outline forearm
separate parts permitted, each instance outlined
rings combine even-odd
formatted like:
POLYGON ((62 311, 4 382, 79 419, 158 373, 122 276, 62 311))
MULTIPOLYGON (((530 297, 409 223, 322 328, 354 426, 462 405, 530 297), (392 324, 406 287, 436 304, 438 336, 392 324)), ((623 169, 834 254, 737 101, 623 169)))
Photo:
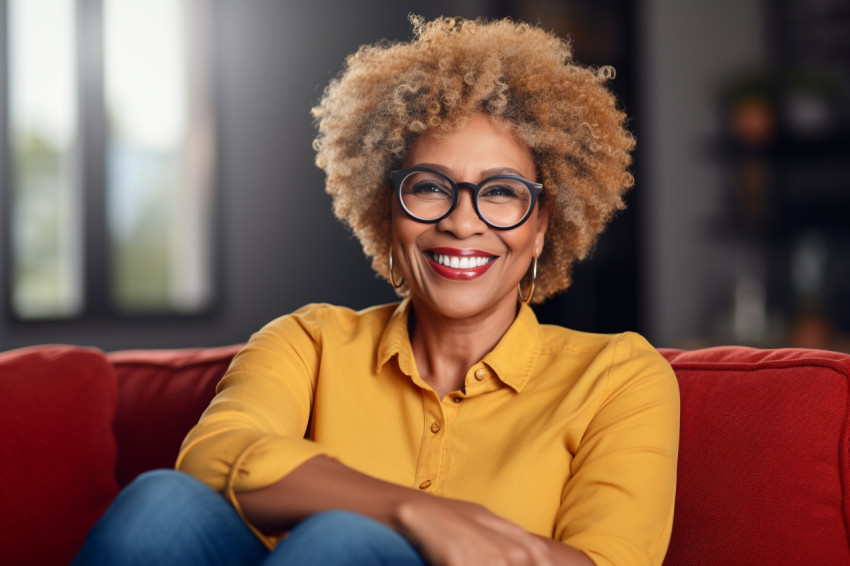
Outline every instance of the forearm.
POLYGON ((397 530, 397 514, 401 506, 412 499, 427 496, 408 488, 377 479, 349 468, 330 458, 319 456, 307 461, 280 480, 270 485, 253 491, 237 493, 235 497, 247 520, 259 530, 268 534, 278 534, 288 530, 304 518, 324 510, 347 510, 369 517, 397 530))
POLYGON ((327 510, 349 510, 374 519, 401 533, 413 543, 430 562, 450 564, 491 563, 486 554, 507 555, 518 549, 527 554, 531 564, 566 566, 593 566, 593 562, 583 553, 560 542, 524 532, 519 526, 494 515, 481 506, 456 500, 437 497, 371 477, 351 469, 330 458, 319 456, 307 461, 282 479, 264 488, 236 494, 236 498, 246 518, 260 531, 273 535, 286 531, 308 516, 327 510))

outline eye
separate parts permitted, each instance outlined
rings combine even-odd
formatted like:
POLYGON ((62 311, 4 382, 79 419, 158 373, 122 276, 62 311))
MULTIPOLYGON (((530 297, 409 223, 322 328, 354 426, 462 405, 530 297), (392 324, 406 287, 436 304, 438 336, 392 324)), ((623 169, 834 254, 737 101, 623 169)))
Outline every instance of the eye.
POLYGON ((523 192, 527 193, 528 189, 520 183, 514 183, 507 181, 496 181, 483 187, 479 195, 479 199, 485 199, 493 201, 509 201, 523 198, 522 195, 523 192))
POLYGON ((410 192, 414 194, 437 193, 447 193, 451 192, 449 188, 441 185, 439 183, 432 181, 421 181, 411 187, 410 192))
POLYGON ((408 177, 404 182, 402 186, 402 192, 406 195, 425 200, 438 200, 447 199, 451 200, 453 197, 453 191, 451 185, 441 178, 423 174, 415 174, 408 177))
POLYGON ((507 185, 489 185, 482 190, 482 195, 489 197, 517 197, 517 192, 514 187, 507 185))

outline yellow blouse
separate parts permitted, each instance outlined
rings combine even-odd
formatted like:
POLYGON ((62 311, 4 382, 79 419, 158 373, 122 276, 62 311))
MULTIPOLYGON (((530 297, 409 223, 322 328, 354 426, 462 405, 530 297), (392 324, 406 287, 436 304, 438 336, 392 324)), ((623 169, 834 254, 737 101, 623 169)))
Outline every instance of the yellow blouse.
MULTIPOLYGON (((409 300, 396 305, 378 306, 358 312, 329 305, 310 305, 273 321, 251 337, 220 382, 216 397, 184 442, 176 465, 225 495, 238 508, 233 494, 271 485, 310 458, 324 454, 368 475, 438 495, 476 502, 532 532, 559 540, 585 552, 598 564, 662 564, 672 527, 678 439, 679 398, 676 379, 669 365, 641 336, 631 333, 612 335, 590 334, 538 323, 532 310, 524 305, 498 345, 466 373, 464 388, 440 398, 418 375, 407 331, 409 300)), ((277 540, 262 537, 270 548, 277 540)))

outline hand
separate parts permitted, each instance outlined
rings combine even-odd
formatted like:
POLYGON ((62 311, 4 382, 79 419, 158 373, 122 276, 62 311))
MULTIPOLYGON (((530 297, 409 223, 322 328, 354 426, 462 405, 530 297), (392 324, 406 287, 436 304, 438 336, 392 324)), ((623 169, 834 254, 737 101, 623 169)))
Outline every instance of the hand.
POLYGON ((397 511, 398 530, 416 546, 431 566, 554 566, 555 562, 549 546, 540 538, 527 532, 521 526, 500 517, 479 505, 461 501, 430 496, 426 496, 403 502, 397 511))

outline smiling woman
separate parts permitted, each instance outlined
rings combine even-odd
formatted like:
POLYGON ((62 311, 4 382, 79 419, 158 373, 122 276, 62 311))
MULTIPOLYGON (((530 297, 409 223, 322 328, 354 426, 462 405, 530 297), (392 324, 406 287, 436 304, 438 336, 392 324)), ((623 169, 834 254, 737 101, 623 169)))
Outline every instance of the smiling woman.
POLYGON ((541 203, 551 211, 549 243, 540 258, 540 270, 532 302, 539 302, 570 286, 571 269, 576 261, 586 258, 613 214, 624 207, 622 196, 634 181, 628 169, 635 138, 623 127, 626 117, 603 84, 615 75, 612 68, 589 69, 573 63, 570 44, 535 27, 504 20, 479 27, 476 22, 446 19, 426 23, 413 17, 417 39, 412 43, 366 45, 347 58, 347 71, 329 85, 319 106, 313 109, 319 128, 316 164, 327 172, 326 191, 333 196, 335 214, 353 229, 376 271, 387 278, 390 224, 385 212, 390 206, 389 171, 400 168, 412 144, 427 131, 438 137, 456 130, 478 111, 499 119, 533 155, 533 178, 547 187, 540 195, 541 203), (500 41, 512 47, 501 50, 500 41))
POLYGON ((536 27, 506 21, 486 22, 444 19, 426 23, 414 18, 416 36, 410 43, 369 45, 351 56, 314 111, 319 123, 317 162, 325 171, 336 214, 351 226, 375 266, 405 299, 357 312, 332 305, 309 305, 266 324, 234 359, 207 411, 182 444, 176 471, 143 476, 124 491, 91 534, 77 562, 125 563, 129 555, 155 564, 220 563, 327 565, 518 565, 661 564, 671 533, 678 435, 678 391, 672 370, 654 348, 636 333, 592 334, 539 324, 527 302, 540 301, 567 286, 572 262, 585 256, 633 180, 627 170, 633 140, 603 82, 608 75, 576 66, 566 43, 536 27))

